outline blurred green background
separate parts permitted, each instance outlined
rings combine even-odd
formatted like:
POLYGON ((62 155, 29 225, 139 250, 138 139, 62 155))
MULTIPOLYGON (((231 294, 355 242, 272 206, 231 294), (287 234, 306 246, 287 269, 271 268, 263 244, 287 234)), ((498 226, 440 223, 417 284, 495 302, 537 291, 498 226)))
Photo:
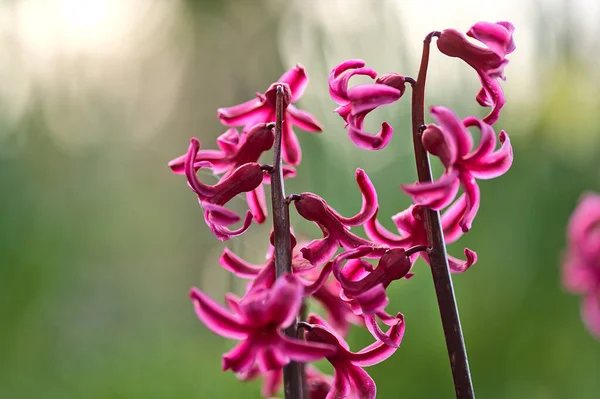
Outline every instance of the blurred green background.
MULTIPOLYGON (((239 383, 233 374, 220 372, 220 356, 234 344, 212 334, 196 318, 186 293, 194 284, 220 300, 225 291, 241 291, 244 285, 224 272, 216 262, 224 245, 210 236, 199 207, 182 176, 171 175, 166 162, 186 151, 190 136, 199 137, 207 149, 224 130, 216 118, 216 108, 243 102, 278 78, 282 72, 299 62, 305 66, 312 81, 299 105, 319 118, 326 128, 320 136, 298 131, 305 155, 297 178, 288 184, 287 192, 314 191, 343 213, 350 214, 361 206, 353 172, 358 166, 367 170, 379 192, 382 220, 391 229, 390 216, 410 204, 397 186, 415 179, 406 98, 367 119, 372 129, 385 117, 397 130, 391 145, 381 152, 362 152, 351 145, 326 90, 328 70, 346 58, 362 58, 377 71, 416 76, 422 39, 429 31, 453 27, 465 32, 477 20, 511 20, 516 26, 517 51, 511 55, 504 87, 508 103, 497 126, 508 131, 514 145, 515 165, 505 177, 481 182, 482 206, 471 233, 449 248, 457 256, 466 245, 479 253, 479 264, 454 278, 476 392, 479 398, 597 398, 600 391, 600 343, 588 334, 579 317, 579 299, 564 292, 560 280, 560 260, 568 218, 583 190, 600 190, 600 42, 598 1, 456 1, 268 0, 159 1, 141 0, 6 0, 0 3, 0 347, 0 398, 259 398, 260 383, 239 383)), ((451 398, 453 390, 434 292, 427 266, 419 262, 413 279, 392 284, 390 312, 403 311, 408 328, 401 349, 389 361, 368 370, 377 382, 380 398, 451 398)), ((426 104, 448 104, 462 116, 486 113, 473 101, 479 85, 475 73, 457 60, 432 52, 426 104)), ((255 226, 246 234, 225 244, 254 263, 265 258, 268 226, 255 226)), ((357 350, 372 341, 367 331, 354 330, 348 342, 357 350)), ((297 232, 312 234, 318 230, 291 214, 297 232)))

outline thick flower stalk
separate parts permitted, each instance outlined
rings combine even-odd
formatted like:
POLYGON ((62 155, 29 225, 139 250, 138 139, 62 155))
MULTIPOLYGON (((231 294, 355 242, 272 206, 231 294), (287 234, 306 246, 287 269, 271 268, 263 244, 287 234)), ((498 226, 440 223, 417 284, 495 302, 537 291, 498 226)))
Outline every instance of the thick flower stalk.
POLYGON ((501 147, 496 151, 496 135, 491 125, 473 117, 465 118, 462 122, 449 108, 439 106, 430 108, 431 114, 438 124, 431 124, 426 126, 421 139, 423 147, 430 153, 438 157, 446 169, 439 181, 420 183, 412 185, 402 185, 402 189, 411 196, 415 203, 436 210, 442 209, 450 204, 455 198, 460 185, 465 193, 465 209, 464 214, 460 222, 460 226, 464 232, 468 232, 480 206, 480 190, 475 179, 491 179, 502 175, 508 171, 513 162, 513 152, 508 136, 504 131, 500 131, 499 138, 501 147), (477 127, 481 132, 481 139, 478 147, 473 151, 473 140, 468 127, 477 127))
POLYGON ((600 194, 594 193, 586 193, 571 216, 567 229, 567 249, 563 261, 563 283, 566 289, 575 294, 583 295, 581 312, 583 320, 588 329, 596 338, 600 340, 600 194))
POLYGON ((284 107, 282 149, 283 160, 292 165, 298 165, 301 160, 301 151, 299 143, 293 128, 295 126, 309 132, 320 132, 322 128, 318 121, 310 114, 297 108, 293 104, 301 98, 308 83, 308 78, 304 68, 299 64, 283 74, 264 94, 258 92, 256 98, 232 107, 218 109, 218 117, 225 126, 242 126, 245 130, 257 123, 266 123, 275 122, 276 114, 275 90, 277 85, 285 85, 290 94, 284 107))
POLYGON ((498 79, 505 80, 504 69, 509 62, 505 57, 516 49, 513 37, 514 25, 509 22, 502 21, 497 23, 479 22, 470 28, 466 35, 481 41, 487 48, 482 47, 472 43, 461 33, 454 29, 447 29, 442 31, 437 41, 437 48, 446 55, 462 59, 476 71, 483 86, 476 96, 477 102, 483 106, 492 108, 491 112, 483 118, 484 122, 492 125, 497 121, 501 110, 505 103, 505 98, 498 79))
POLYGON ((352 59, 344 62, 333 69, 329 76, 329 92, 334 101, 340 106, 334 110, 345 120, 349 137, 356 146, 371 150, 379 150, 385 147, 390 141, 393 134, 393 128, 387 122, 383 122, 380 131, 374 135, 364 131, 364 119, 372 111, 381 106, 392 103, 400 99, 405 90, 405 82, 415 82, 397 74, 386 74, 376 79, 378 73, 372 69, 366 68, 364 60, 352 59), (358 75, 367 76, 376 80, 375 83, 357 85, 350 88, 349 83, 350 78, 358 75))

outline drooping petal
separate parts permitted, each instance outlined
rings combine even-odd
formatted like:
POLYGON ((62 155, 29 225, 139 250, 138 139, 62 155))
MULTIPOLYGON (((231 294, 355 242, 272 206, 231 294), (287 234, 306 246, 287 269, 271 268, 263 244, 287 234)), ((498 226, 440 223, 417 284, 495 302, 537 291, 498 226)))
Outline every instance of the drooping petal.
POLYGON ((290 362, 290 358, 283 353, 275 347, 266 347, 257 353, 256 362, 260 371, 264 373, 270 371, 276 370, 280 370, 284 366, 290 362))
POLYGON ((361 210, 354 216, 349 218, 344 217, 332 209, 333 212, 342 224, 346 226, 357 226, 362 225, 366 222, 376 213, 378 205, 377 193, 371 181, 365 171, 357 167, 356 172, 356 180, 363 197, 361 210))
POLYGON ((238 130, 235 128, 230 128, 224 133, 220 135, 217 139, 217 144, 224 153, 229 155, 235 152, 240 141, 240 136, 238 130))
POLYGON ((375 315, 365 315, 363 316, 365 323, 365 325, 368 331, 377 339, 383 343, 395 349, 398 345, 392 338, 384 333, 379 326, 375 315))
POLYGON ((468 117, 463 120, 464 127, 477 127, 481 133, 481 138, 477 149, 463 158, 464 162, 478 162, 482 158, 486 157, 494 151, 496 146, 496 135, 492 126, 474 117, 468 117))
POLYGON ((515 29, 514 25, 509 22, 502 21, 497 23, 479 22, 472 26, 467 33, 467 35, 480 41, 497 54, 502 57, 506 56, 516 49, 513 38, 513 33, 515 29))
POLYGON ((372 366, 381 362, 389 358, 397 349, 399 347, 404 335, 405 329, 405 324, 403 315, 398 312, 394 323, 386 334, 394 343, 397 347, 390 346, 378 341, 356 353, 350 353, 349 358, 353 364, 362 367, 372 366))
POLYGON ((465 212, 464 216, 460 223, 460 226, 463 232, 468 232, 476 215, 480 205, 480 192, 478 184, 473 177, 468 173, 460 173, 460 180, 464 190, 466 199, 465 212))
POLYGON ((292 68, 287 71, 279 78, 278 82, 288 84, 291 92, 291 103, 296 102, 303 94, 305 89, 308 84, 309 80, 306 74, 305 69, 302 65, 298 64, 292 68))
POLYGON ((311 241, 308 245, 301 249, 301 252, 304 258, 309 261, 312 265, 317 266, 323 264, 333 257, 340 245, 334 240, 333 240, 328 236, 324 238, 311 241))
POLYGON ((376 84, 364 84, 355 86, 347 90, 348 98, 352 105, 352 115, 356 115, 369 112, 380 106, 392 103, 398 100, 401 96, 401 91, 388 85, 375 83, 376 84))
POLYGON ((216 224, 224 226, 228 226, 235 223, 239 222, 240 218, 238 214, 220 205, 217 205, 206 202, 207 203, 201 203, 202 206, 207 213, 207 222, 210 224, 216 224))
POLYGON ((359 367, 353 366, 349 366, 345 368, 350 383, 351 389, 355 394, 357 399, 376 399, 376 386, 373 380, 366 371, 359 367))
POLYGON ((259 185, 258 187, 253 190, 246 193, 246 198, 249 208, 253 215, 254 220, 259 224, 263 224, 267 217, 267 206, 266 202, 264 189, 263 185, 259 185))
MULTIPOLYGON (((215 237, 222 241, 225 241, 242 234, 249 228, 252 222, 253 217, 251 212, 247 210, 245 218, 241 227, 235 230, 231 230, 224 226, 213 223, 209 223, 209 226, 215 237)), ((208 212, 205 212, 205 219, 208 220, 208 212)))
POLYGON ((251 264, 242 259, 235 254, 228 248, 224 248, 224 250, 219 260, 220 265, 227 270, 233 273, 237 276, 241 278, 254 278, 262 271, 265 266, 263 265, 259 265, 251 264))
POLYGON ((304 287, 304 296, 311 296, 321 288, 325 283, 327 279, 331 273, 331 269, 332 263, 328 262, 322 269, 318 276, 311 284, 304 287))
POLYGON ((228 338, 237 339, 243 339, 247 337, 248 333, 248 328, 244 325, 242 320, 239 316, 233 315, 224 309, 221 305, 217 303, 205 294, 196 288, 192 288, 189 295, 194 305, 197 316, 210 330, 217 334, 228 338))
POLYGON ((482 119, 485 123, 492 125, 496 123, 499 118, 500 112, 506 102, 502 88, 499 82, 495 79, 487 74, 478 72, 478 75, 482 84, 482 91, 479 92, 476 98, 479 103, 483 106, 492 107, 492 109, 488 115, 482 119))
POLYGON ((447 209, 444 212, 441 217, 441 221, 445 242, 448 244, 454 242, 464 234, 460 226, 460 222, 464 217, 466 209, 466 197, 464 193, 447 209))
POLYGON ((325 399, 354 399, 351 395, 352 386, 351 388, 349 377, 346 372, 345 368, 335 368, 334 371, 334 377, 331 389, 325 399))
POLYGON ((375 79, 377 75, 375 71, 369 68, 364 68, 365 64, 364 60, 354 59, 346 61, 331 70, 328 80, 329 88, 329 93, 336 103, 343 105, 349 102, 348 93, 348 83, 350 78, 355 75, 364 75, 375 79))
POLYGON ((406 244, 410 242, 410 238, 400 236, 392 233, 383 226, 380 223, 377 219, 377 213, 372 218, 367 221, 363 226, 365 233, 367 237, 375 242, 393 247, 401 247, 410 246, 406 244))
POLYGON ((302 156, 301 149, 299 142, 291 124, 288 117, 283 123, 282 130, 282 157, 284 161, 292 165, 298 165, 301 161, 302 156))
POLYGON ((313 115, 305 111, 299 109, 292 105, 289 105, 287 109, 287 115, 289 122, 293 125, 297 126, 301 129, 310 132, 318 132, 322 131, 322 126, 316 119, 313 115))
POLYGON ((387 122, 383 122, 381 128, 378 133, 374 134, 367 133, 363 129, 363 121, 357 122, 357 118, 354 118, 348 127, 348 134, 350 139, 357 147, 369 150, 380 150, 387 146, 393 135, 393 129, 387 122))

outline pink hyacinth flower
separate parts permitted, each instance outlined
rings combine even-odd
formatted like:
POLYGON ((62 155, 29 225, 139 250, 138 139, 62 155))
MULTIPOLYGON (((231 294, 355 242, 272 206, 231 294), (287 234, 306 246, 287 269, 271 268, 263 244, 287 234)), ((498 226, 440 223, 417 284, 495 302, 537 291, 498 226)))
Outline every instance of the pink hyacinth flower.
POLYGON ((243 164, 234 170, 227 176, 223 178, 215 185, 211 186, 203 183, 196 174, 197 170, 203 167, 210 167, 210 163, 203 161, 196 163, 195 159, 200 147, 200 143, 198 139, 192 137, 184 165, 186 178, 190 187, 196 194, 201 205, 205 211, 205 220, 217 238, 223 241, 241 234, 249 228, 252 220, 252 213, 247 211, 242 227, 233 231, 228 229, 227 226, 239 222, 240 218, 236 213, 224 207, 226 203, 239 194, 249 192, 257 188, 263 182, 263 171, 260 165, 254 162, 243 164))
POLYGON ((400 99, 405 90, 405 78, 396 74, 383 75, 377 79, 375 83, 363 84, 348 88, 349 81, 352 76, 358 75, 367 76, 374 79, 378 76, 374 70, 365 67, 365 61, 357 59, 350 59, 335 67, 330 73, 328 82, 330 95, 339 106, 335 111, 345 120, 349 136, 353 143, 359 147, 370 150, 378 150, 384 148, 389 142, 393 134, 393 129, 387 122, 383 122, 380 131, 374 135, 364 131, 364 120, 368 113, 383 105, 390 104, 400 99))
POLYGON ((563 285, 572 293, 584 295, 582 306, 582 317, 588 329, 596 338, 600 339, 600 194, 592 193, 585 193, 570 219, 567 230, 568 247, 563 262, 563 285))
POLYGON ((307 342, 285 336, 281 330, 295 322, 302 303, 303 286, 292 274, 286 274, 279 278, 271 289, 259 288, 251 291, 239 302, 230 298, 227 303, 233 312, 229 312, 198 289, 193 288, 190 293, 198 317, 212 332, 225 337, 243 341, 223 357, 223 370, 230 369, 238 374, 251 371, 255 361, 260 372, 281 368, 293 360, 301 362, 308 362, 317 360, 335 354, 336 348, 329 344, 307 342))
POLYGON ((250 127, 257 123, 263 123, 275 122, 275 86, 279 84, 283 85, 287 94, 286 108, 283 119, 283 137, 282 154, 284 161, 292 165, 298 165, 301 160, 301 151, 299 143, 293 129, 294 125, 308 132, 320 132, 322 128, 318 121, 310 114, 291 105, 300 99, 308 83, 308 79, 304 67, 299 64, 283 74, 277 82, 272 85, 264 94, 258 92, 256 98, 232 107, 218 109, 218 117, 225 126, 241 126, 250 127))
POLYGON ((505 79, 503 72, 504 68, 508 63, 506 56, 515 50, 515 46, 513 38, 514 26, 509 22, 502 22, 493 23, 479 22, 471 27, 467 35, 482 42, 487 48, 476 45, 471 42, 461 33, 452 28, 442 31, 437 41, 437 45, 440 51, 446 55, 460 58, 476 70, 481 82, 482 88, 475 98, 481 106, 492 107, 490 114, 483 118, 483 122, 493 125, 498 119, 500 111, 505 103, 503 91, 497 79, 505 79))
MULTIPOLYGON (((377 197, 375 189, 365 172, 358 168, 356 174, 359 187, 363 195, 363 205, 359 213, 353 217, 347 218, 342 216, 329 206, 325 200, 313 193, 303 193, 294 197, 294 204, 299 215, 305 219, 316 223, 323 232, 324 238, 311 241, 307 246, 301 249, 305 259, 309 260, 314 265, 320 265, 328 261, 335 253, 340 246, 347 250, 361 246, 378 246, 350 232, 349 227, 362 224, 369 220, 377 211, 377 197)), ((385 251, 384 247, 380 248, 385 251)))
POLYGON ((307 330, 305 336, 308 341, 322 343, 334 346, 338 349, 334 354, 326 357, 334 369, 333 381, 330 386, 330 390, 325 399, 345 398, 350 399, 376 399, 376 386, 372 378, 362 368, 377 364, 387 359, 394 353, 401 342, 404 334, 405 326, 403 315, 399 313, 386 335, 395 345, 390 346, 378 341, 356 353, 350 351, 347 343, 340 337, 333 333, 327 323, 318 316, 314 315, 309 316, 307 330))
POLYGON ((439 125, 429 124, 422 135, 422 143, 426 150, 440 159, 445 168, 445 172, 439 180, 428 183, 418 183, 411 185, 402 185, 402 189, 411 196, 416 204, 439 210, 449 205, 454 199, 460 185, 465 192, 466 208, 463 216, 460 222, 460 226, 465 233, 469 230, 480 205, 480 191, 475 179, 491 179, 502 175, 508 171, 513 162, 513 152, 508 135, 502 130, 499 135, 501 147, 496 151, 496 135, 492 127, 483 121, 473 117, 466 118, 462 121, 449 109, 441 106, 431 107, 430 113, 439 125), (478 147, 472 151, 473 140, 468 127, 477 127, 481 132, 481 139, 478 147))
MULTIPOLYGON (((240 135, 236 128, 230 128, 216 140, 220 150, 198 150, 195 159, 195 165, 201 165, 203 161, 210 163, 210 167, 215 175, 221 175, 225 178, 245 163, 256 163, 264 152, 272 148, 274 141, 274 133, 272 127, 264 123, 259 123, 240 135)), ((267 209, 263 184, 246 193, 247 202, 255 222, 260 224, 266 220, 267 209)), ((175 174, 185 174, 185 161, 188 155, 187 153, 169 161, 169 166, 175 174)), ((287 165, 284 175, 285 178, 295 176, 295 169, 287 165)), ((268 182, 266 173, 263 178, 264 183, 268 182)))
MULTIPOLYGON (((374 242, 394 248, 408 248, 421 245, 428 245, 428 240, 422 206, 413 205, 393 216, 392 220, 401 235, 393 234, 380 224, 376 215, 364 225, 366 235, 374 242)), ((459 225, 466 211, 466 197, 464 194, 442 213, 441 221, 445 242, 449 244, 454 242, 464 234, 459 225)), ((448 255, 449 270, 454 273, 461 273, 477 262, 477 253, 465 247, 464 252, 467 260, 462 260, 448 255)), ((431 263, 426 252, 420 252, 410 255, 413 263, 420 255, 427 264, 431 263)))

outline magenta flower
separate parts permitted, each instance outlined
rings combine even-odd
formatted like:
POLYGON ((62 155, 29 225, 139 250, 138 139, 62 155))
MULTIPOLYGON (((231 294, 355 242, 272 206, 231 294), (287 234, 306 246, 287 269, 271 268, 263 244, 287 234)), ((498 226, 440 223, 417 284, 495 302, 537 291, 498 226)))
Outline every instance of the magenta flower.
MULTIPOLYGON (((377 221, 377 214, 364 225, 366 235, 374 242, 394 248, 408 248, 421 245, 428 245, 428 239, 426 231, 422 206, 411 205, 410 207, 391 217, 401 235, 397 235, 390 232, 377 221)), ((441 220, 445 241, 448 245, 454 242, 464 234, 460 226, 460 222, 464 216, 466 209, 466 197, 463 193, 442 215, 441 220)), ((461 273, 477 262, 477 253, 465 247, 464 253, 467 260, 461 260, 448 254, 449 269, 454 273, 461 273)), ((410 256, 413 263, 420 255, 426 263, 430 264, 427 252, 419 252, 410 256)))
POLYGON ((582 306, 582 317, 588 329, 596 338, 600 339, 600 194, 592 193, 587 193, 582 198, 570 219, 567 230, 568 247, 563 263, 563 285, 572 293, 584 295, 582 306))
MULTIPOLYGON (((216 140, 220 150, 201 150, 197 152, 194 164, 199 166, 203 162, 208 162, 214 174, 224 174, 223 178, 228 176, 241 166, 247 163, 256 163, 262 154, 273 146, 274 140, 273 128, 264 123, 259 123, 240 135, 236 128, 229 129, 216 140)), ((260 224, 266 220, 267 210, 263 185, 260 185, 253 190, 246 193, 246 199, 255 221, 260 224)), ((188 153, 169 161, 169 166, 175 174, 185 174, 185 161, 188 153)), ((286 167, 285 177, 291 177, 295 175, 295 170, 291 167, 286 167)), ((268 182, 266 173, 263 178, 263 182, 268 182)))
POLYGON ((233 231, 229 230, 226 226, 239 222, 240 218, 236 213, 223 206, 234 197, 242 193, 251 191, 257 188, 263 181, 263 171, 260 165, 254 162, 243 164, 231 172, 228 176, 224 177, 214 186, 207 185, 201 182, 196 173, 201 167, 210 167, 210 163, 205 161, 195 162, 196 156, 200 148, 200 143, 198 139, 192 137, 184 166, 188 184, 196 194, 201 205, 205 211, 205 220, 217 238, 223 241, 241 234, 249 228, 252 220, 252 213, 247 211, 242 227, 233 231))
POLYGON ((512 164, 513 156, 512 148, 508 136, 504 131, 500 131, 499 138, 502 146, 496 151, 496 136, 492 126, 474 117, 468 117, 462 121, 448 108, 439 106, 431 108, 430 112, 439 125, 429 124, 422 135, 422 143, 426 150, 435 156, 439 157, 445 168, 445 172, 439 180, 429 183, 419 183, 411 185, 402 185, 402 189, 411 196, 416 204, 438 210, 447 206, 453 201, 460 185, 466 194, 465 212, 460 222, 460 226, 465 233, 469 230, 480 205, 480 191, 475 179, 489 179, 497 177, 506 173, 512 164), (471 152, 473 145, 473 140, 468 127, 477 127, 481 132, 481 138, 478 148, 471 152))
POLYGON ((223 356, 223 370, 230 369, 237 373, 249 372, 256 360, 259 371, 263 372, 281 368, 292 360, 303 362, 313 361, 335 354, 335 347, 326 344, 307 342, 285 336, 280 330, 295 322, 302 303, 303 286, 293 275, 287 274, 280 277, 271 289, 260 287, 251 291, 239 302, 229 298, 228 305, 233 312, 229 312, 196 288, 192 289, 190 293, 198 317, 214 333, 228 338, 242 340, 240 344, 223 356))
POLYGON ((272 85, 264 94, 258 93, 256 98, 232 107, 218 109, 218 117, 225 126, 241 126, 250 127, 257 123, 275 122, 275 103, 274 99, 275 85, 282 84, 286 89, 289 99, 287 107, 284 113, 282 157, 288 163, 294 165, 300 164, 301 158, 301 149, 293 129, 293 125, 310 132, 320 132, 322 129, 318 121, 310 114, 297 108, 293 105, 302 95, 308 83, 308 78, 303 67, 300 64, 284 73, 277 82, 272 85))
POLYGON ((347 343, 340 337, 334 334, 326 322, 316 315, 309 316, 308 320, 307 331, 305 335, 306 339, 311 342, 328 344, 336 347, 337 351, 332 355, 327 356, 327 360, 331 363, 334 368, 333 382, 326 399, 346 398, 351 399, 374 399, 376 395, 376 387, 372 378, 362 368, 377 364, 387 359, 394 353, 401 342, 404 334, 405 326, 403 315, 399 313, 396 317, 393 325, 386 334, 395 346, 390 346, 378 341, 356 353, 350 351, 347 343))
POLYGON ((453 29, 447 29, 441 32, 437 42, 437 46, 441 52, 451 57, 458 57, 474 68, 480 79, 482 87, 476 97, 479 104, 488 107, 492 107, 492 111, 482 121, 491 125, 497 121, 501 109, 505 103, 503 91, 497 79, 505 79, 503 72, 504 68, 509 62, 505 57, 516 49, 513 39, 514 26, 509 22, 499 22, 495 23, 483 22, 478 22, 469 29, 467 35, 476 39, 488 47, 486 49, 472 43, 461 33, 453 29))
POLYGON ((309 260, 314 265, 319 265, 328 261, 335 253, 340 246, 347 250, 360 246, 375 246, 371 242, 350 232, 348 227, 362 224, 369 220, 377 211, 377 194, 370 180, 363 170, 357 169, 356 174, 359 187, 363 195, 363 206, 358 214, 349 218, 343 217, 329 206, 324 199, 312 193, 303 193, 295 196, 294 204, 299 215, 305 219, 316 223, 323 232, 324 238, 311 241, 308 245, 301 250, 305 259, 309 260))
POLYGON ((364 120, 368 113, 380 106, 393 103, 401 97, 405 90, 405 78, 397 74, 390 74, 384 75, 377 79, 375 83, 358 85, 351 88, 347 87, 352 76, 361 75, 376 79, 377 73, 373 70, 365 67, 365 61, 357 59, 352 59, 344 62, 333 69, 329 76, 329 91, 332 98, 339 106, 335 111, 344 119, 348 128, 348 134, 353 143, 359 147, 371 150, 378 150, 384 148, 389 142, 393 134, 393 129, 387 122, 383 122, 380 131, 374 135, 364 131, 364 120))

